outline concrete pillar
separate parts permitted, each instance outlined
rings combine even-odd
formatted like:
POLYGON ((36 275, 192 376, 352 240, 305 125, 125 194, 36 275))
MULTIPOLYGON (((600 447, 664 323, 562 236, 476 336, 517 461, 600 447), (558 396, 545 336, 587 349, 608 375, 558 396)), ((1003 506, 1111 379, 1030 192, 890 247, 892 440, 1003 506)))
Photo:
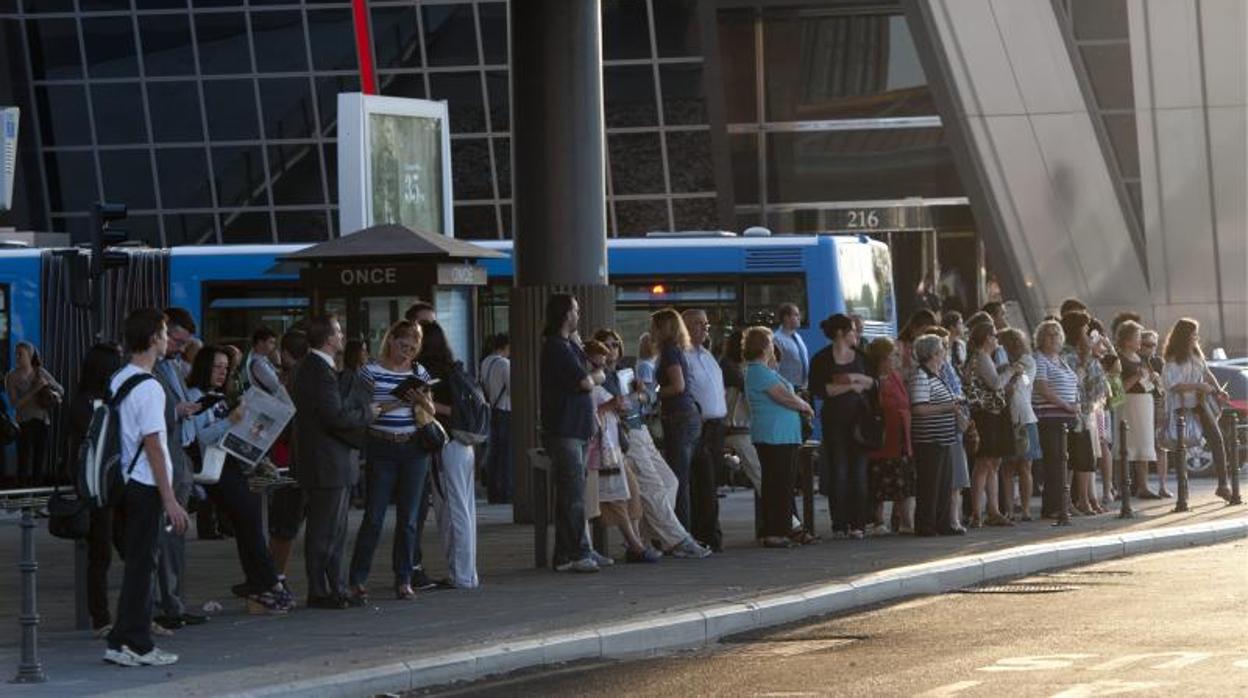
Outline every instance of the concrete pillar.
POLYGON ((607 283, 605 182, 600 3, 595 0, 529 0, 513 6, 511 21, 515 222, 515 286, 511 293, 512 389, 512 444, 515 467, 515 521, 531 521, 530 483, 527 451, 538 444, 539 400, 538 361, 545 300, 553 292, 570 292, 578 297, 582 310, 582 335, 614 323, 614 294, 607 283))

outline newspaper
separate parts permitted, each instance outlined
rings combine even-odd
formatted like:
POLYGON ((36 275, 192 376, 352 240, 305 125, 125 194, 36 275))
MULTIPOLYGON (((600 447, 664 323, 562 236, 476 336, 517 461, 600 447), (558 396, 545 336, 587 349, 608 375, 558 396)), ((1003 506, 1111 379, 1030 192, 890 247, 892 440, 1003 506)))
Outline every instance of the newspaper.
POLYGON ((222 449, 247 463, 254 465, 258 463, 272 447, 277 438, 295 413, 293 406, 253 386, 242 397, 243 416, 224 436, 220 445, 222 449))

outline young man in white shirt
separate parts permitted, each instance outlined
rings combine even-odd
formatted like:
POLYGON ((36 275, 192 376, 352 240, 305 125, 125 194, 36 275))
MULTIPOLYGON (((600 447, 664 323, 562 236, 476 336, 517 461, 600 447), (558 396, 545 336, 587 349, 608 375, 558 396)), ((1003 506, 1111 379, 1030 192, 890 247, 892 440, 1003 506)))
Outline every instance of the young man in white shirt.
POLYGON ((175 496, 172 484, 172 462, 167 448, 166 401, 165 391, 152 374, 153 366, 165 355, 168 337, 164 315, 157 309, 141 309, 130 313, 124 324, 125 349, 131 354, 131 362, 115 374, 110 381, 110 393, 115 393, 131 378, 146 374, 147 378, 136 384, 119 406, 121 467, 126 480, 121 505, 125 513, 123 540, 125 569, 114 626, 107 638, 105 661, 123 666, 163 666, 175 663, 179 657, 155 647, 151 636, 152 613, 152 577, 155 565, 155 553, 161 528, 167 525, 180 536, 189 527, 189 517, 175 496))

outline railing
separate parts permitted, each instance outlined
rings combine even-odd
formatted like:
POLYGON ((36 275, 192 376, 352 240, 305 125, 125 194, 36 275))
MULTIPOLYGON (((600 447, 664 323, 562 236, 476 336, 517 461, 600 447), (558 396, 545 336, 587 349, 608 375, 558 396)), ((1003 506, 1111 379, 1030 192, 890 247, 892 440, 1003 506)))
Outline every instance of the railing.
POLYGON ((8 511, 21 510, 21 543, 22 553, 18 565, 22 579, 21 604, 19 619, 21 630, 21 650, 17 673, 13 679, 13 683, 41 683, 46 681, 38 650, 38 628, 40 620, 37 610, 37 573, 38 567, 35 549, 34 531, 36 527, 35 511, 46 506, 55 488, 30 488, 0 491, 0 506, 8 511))

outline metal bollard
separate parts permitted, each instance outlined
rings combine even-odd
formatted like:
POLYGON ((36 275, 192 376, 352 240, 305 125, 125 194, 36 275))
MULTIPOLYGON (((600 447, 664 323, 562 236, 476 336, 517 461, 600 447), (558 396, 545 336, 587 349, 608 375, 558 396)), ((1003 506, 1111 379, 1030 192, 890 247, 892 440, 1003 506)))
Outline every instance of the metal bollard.
POLYGON ((1179 409, 1176 414, 1177 422, 1177 486, 1178 492, 1175 506, 1173 512, 1184 512, 1188 511, 1189 486, 1186 459, 1185 431, 1186 427, 1186 417, 1183 409, 1179 409))
POLYGON ((1248 433, 1244 433, 1239 414, 1237 410, 1230 410, 1232 427, 1230 443, 1230 460, 1228 464, 1231 488, 1231 498, 1228 504, 1239 505, 1243 503, 1240 493, 1240 468, 1244 460, 1245 451, 1248 447, 1248 433))
POLYGON ((22 556, 18 566, 21 573, 22 586, 21 612, 19 617, 22 633, 19 667, 12 683, 42 683, 47 681, 39 656, 38 647, 38 627, 40 620, 37 610, 36 596, 38 563, 36 559, 34 533, 36 527, 34 512, 37 500, 31 500, 23 503, 20 526, 21 536, 22 556))
POLYGON ((528 450, 528 459, 531 473, 532 491, 531 489, 534 534, 534 563, 536 568, 541 569, 546 567, 549 561, 548 536, 548 528, 550 517, 551 463, 543 447, 528 450))
POLYGON ((1121 471, 1119 485, 1121 506, 1118 518, 1123 519, 1134 518, 1134 513, 1130 502, 1132 485, 1131 472, 1131 464, 1128 458, 1127 435, 1131 428, 1123 419, 1120 423, 1119 435, 1121 471))
POLYGON ((1069 453, 1069 436, 1070 428, 1069 424, 1063 424, 1062 442, 1061 479, 1063 486, 1062 500, 1057 519, 1054 523, 1053 527, 1063 527, 1073 525, 1070 518, 1071 492, 1068 463, 1069 453))

